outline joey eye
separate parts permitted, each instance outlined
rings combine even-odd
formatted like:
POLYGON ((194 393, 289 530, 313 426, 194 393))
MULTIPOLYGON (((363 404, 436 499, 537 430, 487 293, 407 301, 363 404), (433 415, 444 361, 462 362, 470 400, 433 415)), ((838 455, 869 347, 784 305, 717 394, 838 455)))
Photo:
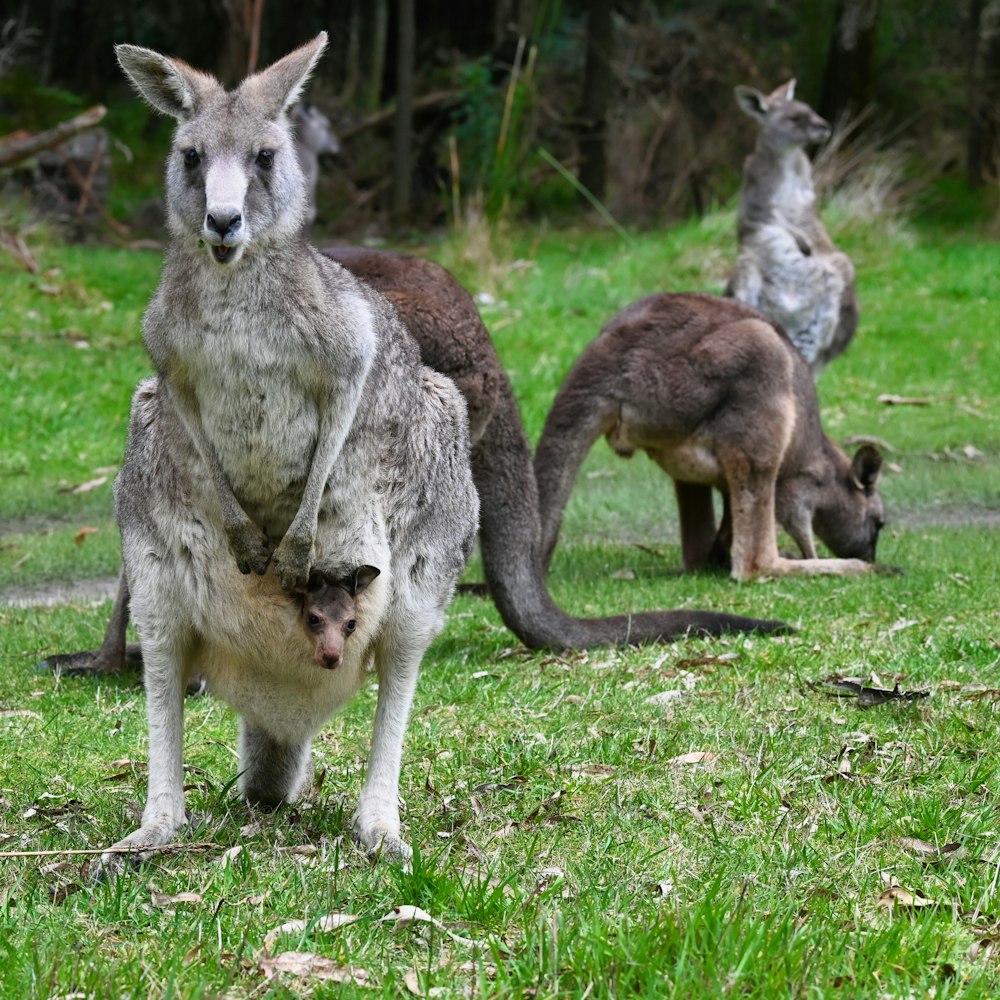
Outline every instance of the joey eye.
POLYGON ((307 623, 309 627, 315 629, 321 624, 321 620, 316 614, 310 613, 307 617, 307 623))
POLYGON ((346 622, 345 628, 348 633, 352 633, 356 628, 356 620, 351 619, 346 622))
POLYGON ((274 151, 267 149, 261 149, 256 158, 256 164, 265 170, 270 170, 273 165, 274 157, 274 151))
POLYGON ((182 150, 185 167, 191 169, 197 166, 200 162, 200 157, 196 149, 192 148, 182 150))

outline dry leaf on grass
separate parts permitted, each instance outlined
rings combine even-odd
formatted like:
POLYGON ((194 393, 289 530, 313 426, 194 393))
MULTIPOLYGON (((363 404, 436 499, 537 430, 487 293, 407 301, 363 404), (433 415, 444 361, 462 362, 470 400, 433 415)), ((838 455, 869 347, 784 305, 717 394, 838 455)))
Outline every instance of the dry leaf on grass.
POLYGON ((200 893, 192 892, 182 892, 174 895, 153 891, 151 897, 152 906, 160 908, 170 906, 180 903, 202 903, 203 897, 200 893))
POLYGON ((945 860, 964 858, 966 852, 960 842, 951 842, 940 847, 918 838, 908 837, 902 837, 899 841, 900 845, 930 863, 945 860))
POLYGON ((74 539, 75 544, 79 546, 83 544, 87 537, 97 533, 99 529, 92 527, 84 527, 75 532, 74 539))
POLYGON ((876 902, 877 907, 888 909, 898 908, 907 909, 916 909, 936 906, 937 902, 916 891, 912 891, 897 885, 885 889, 879 896, 876 902))
POLYGON ((412 905, 399 905, 380 919, 379 923, 393 922, 397 930, 405 927, 412 923, 427 923, 439 930, 457 943, 476 948, 483 948, 484 944, 462 936, 452 931, 440 921, 422 908, 412 905))
POLYGON ((673 757, 668 759, 668 763, 674 763, 690 765, 702 763, 708 763, 717 759, 717 755, 711 751, 695 751, 673 757))
POLYGON ((891 690, 866 685, 855 679, 833 677, 822 681, 820 685, 829 688, 831 694, 843 698, 856 697, 858 705, 862 707, 871 707, 895 701, 915 701, 929 697, 930 691, 902 691, 897 682, 891 690))
POLYGON ((34 710, 20 709, 4 709, 0 711, 0 718, 26 717, 36 719, 42 719, 42 715, 34 710))
POLYGON ((264 948, 268 949, 279 936, 286 934, 300 934, 309 929, 323 933, 332 931, 361 919, 355 915, 340 913, 330 913, 317 920, 299 919, 286 922, 267 932, 264 941, 264 948))
POLYGON ((326 957, 312 953, 296 952, 286 952, 276 956, 262 959, 258 966, 268 980, 283 973, 303 979, 315 979, 372 988, 373 984, 369 982, 369 973, 364 969, 352 966, 345 966, 326 957))
POLYGON ((981 960, 985 962, 990 960, 997 956, 1000 956, 1000 935, 991 935, 977 939, 970 947, 968 951, 967 956, 970 961, 974 961, 981 960))

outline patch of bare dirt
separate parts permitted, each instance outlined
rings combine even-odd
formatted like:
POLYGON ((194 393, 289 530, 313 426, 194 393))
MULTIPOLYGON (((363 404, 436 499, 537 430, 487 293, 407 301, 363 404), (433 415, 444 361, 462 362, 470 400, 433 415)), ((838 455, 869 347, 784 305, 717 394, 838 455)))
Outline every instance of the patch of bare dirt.
POLYGON ((65 604, 97 604, 114 598, 117 590, 118 580, 116 576, 96 579, 82 580, 70 583, 56 582, 8 588, 0 591, 0 606, 29 607, 50 607, 65 604))

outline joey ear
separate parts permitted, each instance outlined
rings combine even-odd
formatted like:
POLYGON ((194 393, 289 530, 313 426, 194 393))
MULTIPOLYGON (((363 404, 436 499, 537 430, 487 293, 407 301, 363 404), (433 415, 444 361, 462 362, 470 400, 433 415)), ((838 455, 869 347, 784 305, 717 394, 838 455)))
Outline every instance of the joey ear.
POLYGON ((366 589, 375 578, 381 574, 378 568, 368 565, 364 565, 357 568, 353 574, 351 590, 352 596, 355 596, 362 591, 366 589))
POLYGON ((317 36, 265 69, 247 78, 240 86, 240 91, 246 93, 256 102, 261 104, 266 115, 275 118, 297 101, 327 43, 327 32, 321 31, 317 36))
POLYGON ((883 464, 883 457, 877 449, 870 445, 864 445, 858 449, 852 460, 852 472, 858 484, 867 495, 871 495, 875 490, 883 464))
POLYGON ((762 120, 766 117, 770 109, 768 99, 759 91, 753 88, 740 85, 733 90, 738 105, 746 114, 755 119, 762 120))
POLYGON ((310 572, 304 593, 315 593, 322 589, 328 583, 327 578, 319 571, 313 568, 310 572))
POLYGON ((769 95, 767 99, 769 103, 782 102, 789 102, 793 100, 797 79, 793 77, 784 83, 780 85, 769 95))
POLYGON ((182 61, 164 56, 152 50, 129 44, 115 45, 115 52, 120 66, 138 92, 157 110, 180 121, 188 120, 196 115, 208 97, 223 90, 220 83, 212 76, 194 69, 182 61))

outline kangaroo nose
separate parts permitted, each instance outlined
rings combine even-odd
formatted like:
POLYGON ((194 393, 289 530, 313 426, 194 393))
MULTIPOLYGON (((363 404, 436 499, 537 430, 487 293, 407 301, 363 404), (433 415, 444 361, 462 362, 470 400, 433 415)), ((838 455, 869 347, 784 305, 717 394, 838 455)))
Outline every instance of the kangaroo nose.
POLYGON ((242 221, 239 211, 229 211, 222 209, 206 215, 206 228, 221 239, 235 234, 240 229, 242 221))
POLYGON ((322 665, 328 669, 333 669, 339 666, 340 660, 339 654, 335 652, 324 651, 322 654, 322 665))

